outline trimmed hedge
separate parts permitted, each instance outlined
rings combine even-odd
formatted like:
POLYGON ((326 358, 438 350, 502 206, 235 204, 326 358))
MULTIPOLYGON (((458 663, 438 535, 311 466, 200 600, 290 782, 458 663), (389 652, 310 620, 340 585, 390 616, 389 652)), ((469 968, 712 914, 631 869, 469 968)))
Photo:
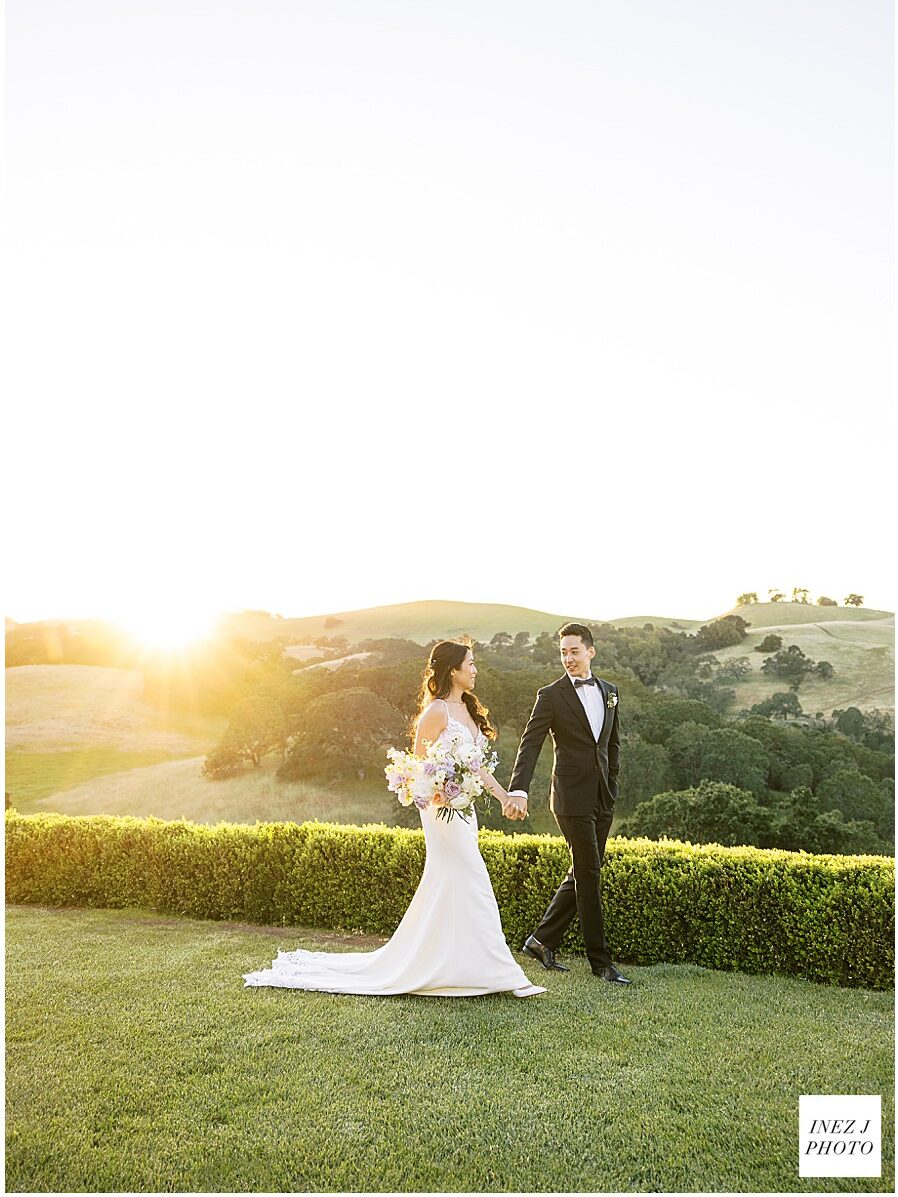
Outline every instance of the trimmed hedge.
MULTIPOLYGON (((218 824, 105 816, 22 815, 10 810, 6 816, 6 895, 9 902, 61 906, 136 907, 197 918, 349 929, 388 936, 395 929, 417 886, 425 857, 421 830, 316 823, 218 824)), ((875 856, 821 856, 749 847, 694 846, 674 841, 611 839, 603 868, 604 905, 614 958, 629 963, 688 962, 716 969, 788 973, 838 985, 888 988, 894 984, 894 860, 875 856)), ((570 861, 561 837, 480 832, 480 845, 495 891, 509 943, 516 950, 538 921, 570 861)), ((576 919, 565 946, 576 953, 584 950, 576 919)))

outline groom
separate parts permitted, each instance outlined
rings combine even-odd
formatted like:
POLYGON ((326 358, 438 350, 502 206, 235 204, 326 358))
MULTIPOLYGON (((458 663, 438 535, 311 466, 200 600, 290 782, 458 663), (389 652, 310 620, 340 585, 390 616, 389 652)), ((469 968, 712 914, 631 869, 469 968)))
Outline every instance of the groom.
POLYGON ((590 673, 595 650, 591 629, 579 623, 567 623, 558 632, 561 657, 566 675, 540 690, 519 747, 509 786, 509 796, 523 799, 519 809, 525 811, 528 790, 546 734, 551 733, 555 752, 550 807, 571 851, 572 867, 553 897, 538 927, 526 940, 522 950, 550 970, 570 971, 556 961, 556 950, 576 912, 579 919, 586 951, 593 973, 607 981, 623 985, 631 982, 613 966, 604 927, 601 894, 601 867, 617 794, 620 751, 617 687, 590 673))

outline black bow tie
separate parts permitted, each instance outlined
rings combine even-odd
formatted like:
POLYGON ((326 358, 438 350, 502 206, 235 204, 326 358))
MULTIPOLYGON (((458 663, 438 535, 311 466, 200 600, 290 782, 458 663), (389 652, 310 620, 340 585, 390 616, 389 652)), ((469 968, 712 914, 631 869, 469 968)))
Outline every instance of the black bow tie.
POLYGON ((587 679, 574 679, 574 684, 575 688, 597 684, 595 677, 590 677, 587 679))

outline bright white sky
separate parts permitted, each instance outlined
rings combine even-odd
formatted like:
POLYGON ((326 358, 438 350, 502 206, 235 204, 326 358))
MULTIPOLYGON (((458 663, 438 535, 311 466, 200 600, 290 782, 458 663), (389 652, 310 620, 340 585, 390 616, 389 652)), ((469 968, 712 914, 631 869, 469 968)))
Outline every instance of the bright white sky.
POLYGON ((6 612, 16 619, 251 607, 298 615, 426 598, 505 602, 604 618, 637 613, 706 617, 728 608, 742 590, 801 585, 841 600, 851 590, 894 610, 886 513, 890 491, 893 168, 892 5, 885 0, 684 0, 423 3, 419 0, 7 0, 7 265, 6 612))

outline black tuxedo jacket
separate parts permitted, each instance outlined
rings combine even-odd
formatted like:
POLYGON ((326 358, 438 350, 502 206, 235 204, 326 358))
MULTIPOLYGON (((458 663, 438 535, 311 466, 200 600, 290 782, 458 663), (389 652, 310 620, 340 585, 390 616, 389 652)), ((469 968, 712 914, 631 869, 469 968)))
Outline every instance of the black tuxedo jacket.
POLYGON ((521 740, 508 789, 528 791, 539 755, 547 734, 551 733, 554 747, 554 757, 550 803, 555 815, 585 815, 593 812, 598 804, 612 810, 617 796, 620 755, 618 704, 608 705, 611 695, 617 696, 617 688, 610 682, 596 678, 604 703, 604 721, 598 742, 594 738, 585 710, 569 676, 564 676, 539 690, 534 707, 521 740))

